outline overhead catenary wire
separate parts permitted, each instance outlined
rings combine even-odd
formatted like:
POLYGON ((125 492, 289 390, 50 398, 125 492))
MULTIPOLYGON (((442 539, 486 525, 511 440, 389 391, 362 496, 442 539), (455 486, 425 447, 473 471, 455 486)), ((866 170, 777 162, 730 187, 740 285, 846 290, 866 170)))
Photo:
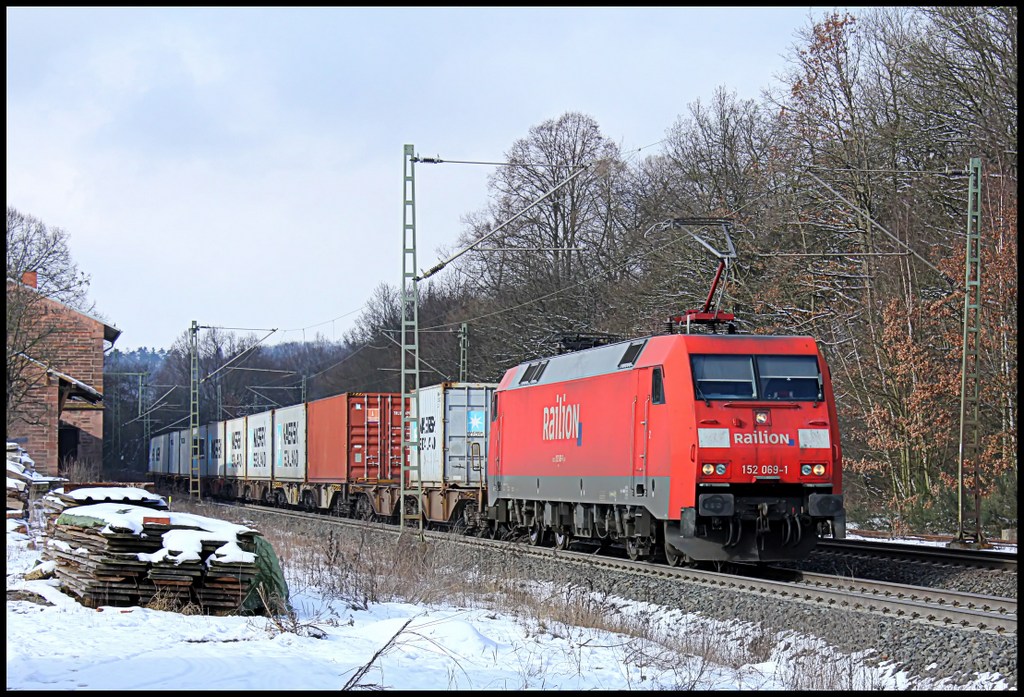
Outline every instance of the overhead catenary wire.
POLYGON ((504 228, 511 223, 535 207, 558 190, 569 183, 592 166, 594 162, 578 164, 579 170, 543 194, 526 207, 501 224, 466 247, 450 256, 437 264, 429 270, 413 278, 417 282, 423 280, 440 271, 448 264, 469 251, 504 228))
POLYGON ((200 383, 204 382, 209 379, 232 363, 251 353, 254 350, 275 332, 278 330, 272 328, 265 336, 250 347, 246 349, 215 370, 210 373, 200 380, 200 383))
POLYGON ((851 202, 836 191, 812 172, 808 171, 807 174, 831 192, 838 198, 852 209, 865 217, 869 220, 880 230, 892 240, 903 248, 907 250, 928 267, 937 273, 952 286, 955 283, 944 273, 923 257, 912 248, 890 232, 865 211, 855 204, 851 202))
MULTIPOLYGON (((684 238, 675 238, 664 244, 623 262, 584 278, 580 282, 540 296, 512 307, 497 310, 470 318, 453 322, 430 326, 419 331, 434 330, 455 327, 463 323, 471 323, 525 307, 541 301, 575 289, 600 277, 618 271, 639 260, 661 251, 678 242, 684 238)), ((784 185, 778 185, 763 192, 736 209, 731 213, 736 214, 784 185)))

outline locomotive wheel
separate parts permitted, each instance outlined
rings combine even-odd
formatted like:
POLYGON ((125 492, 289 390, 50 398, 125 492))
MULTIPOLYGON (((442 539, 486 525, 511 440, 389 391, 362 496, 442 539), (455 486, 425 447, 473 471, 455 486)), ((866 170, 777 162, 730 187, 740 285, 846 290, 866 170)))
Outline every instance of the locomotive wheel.
POLYGON ((555 549, 564 550, 568 548, 571 540, 571 536, 569 533, 557 532, 557 531, 553 533, 555 549))
POLYGON ((687 558, 685 554, 677 550, 670 544, 666 541, 663 546, 664 548, 665 562, 671 567, 676 567, 680 566, 685 562, 687 558))
POLYGON ((639 539, 634 537, 631 537, 626 539, 625 543, 627 555, 631 560, 636 561, 646 557, 646 554, 642 553, 639 539))

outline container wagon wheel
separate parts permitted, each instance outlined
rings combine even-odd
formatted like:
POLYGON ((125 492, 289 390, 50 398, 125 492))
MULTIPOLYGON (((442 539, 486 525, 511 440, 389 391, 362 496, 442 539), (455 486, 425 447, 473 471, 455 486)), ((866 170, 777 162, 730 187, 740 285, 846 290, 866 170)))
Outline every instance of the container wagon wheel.
POLYGON ((554 533, 554 548, 560 550, 564 550, 568 548, 571 540, 571 535, 568 533, 556 531, 554 533))
POLYGON ((312 491, 305 491, 303 494, 303 505, 304 509, 308 512, 314 512, 316 509, 316 505, 312 491))
POLYGON ((541 522, 537 521, 529 528, 529 544, 532 546, 544 546, 546 541, 546 535, 541 522))
POLYGON ((369 521, 373 519, 374 514, 373 509, 368 497, 365 495, 361 495, 357 501, 356 508, 356 518, 359 519, 369 521))

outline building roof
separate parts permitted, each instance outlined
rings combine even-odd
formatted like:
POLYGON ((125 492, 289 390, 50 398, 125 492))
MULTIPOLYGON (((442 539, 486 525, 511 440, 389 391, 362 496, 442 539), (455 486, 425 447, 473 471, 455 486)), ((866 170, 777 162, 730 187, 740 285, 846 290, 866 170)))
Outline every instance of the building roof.
POLYGON ((115 326, 93 315, 71 306, 61 301, 44 294, 37 288, 10 277, 7 278, 8 283, 13 283, 26 289, 34 292, 40 296, 50 301, 58 304, 74 312, 103 325, 104 329, 104 340, 113 344, 120 335, 123 332, 115 326))
POLYGON ((42 362, 29 356, 20 351, 17 355, 42 368, 49 374, 57 378, 63 384, 67 385, 70 389, 68 396, 71 399, 80 399, 95 404, 103 400, 103 395, 96 389, 81 381, 53 368, 47 366, 42 362))

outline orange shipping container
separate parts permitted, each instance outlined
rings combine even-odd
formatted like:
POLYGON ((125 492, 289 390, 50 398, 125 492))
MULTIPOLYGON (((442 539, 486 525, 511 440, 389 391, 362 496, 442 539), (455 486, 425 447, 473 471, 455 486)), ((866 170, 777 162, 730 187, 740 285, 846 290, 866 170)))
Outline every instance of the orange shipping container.
POLYGON ((400 474, 402 414, 400 393, 346 393, 307 403, 307 446, 308 482, 397 482, 400 474))

